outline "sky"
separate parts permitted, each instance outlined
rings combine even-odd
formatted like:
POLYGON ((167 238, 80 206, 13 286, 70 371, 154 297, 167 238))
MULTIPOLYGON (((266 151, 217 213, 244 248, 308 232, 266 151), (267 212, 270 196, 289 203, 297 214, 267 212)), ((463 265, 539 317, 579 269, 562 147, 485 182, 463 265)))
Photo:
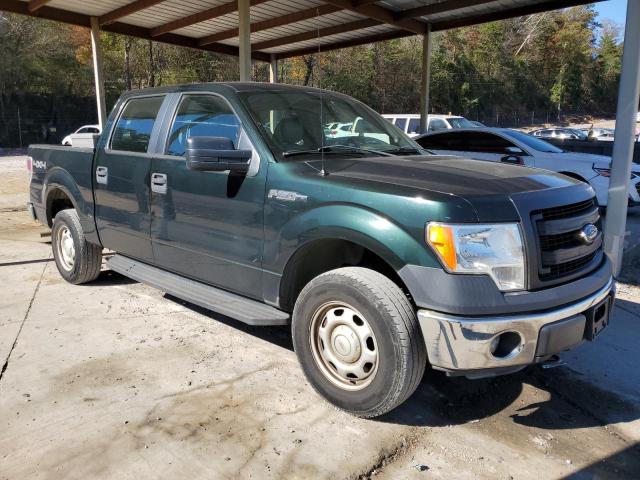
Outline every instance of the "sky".
POLYGON ((612 20, 620 24, 624 29, 626 11, 627 1, 625 0, 609 0, 601 2, 595 4, 595 8, 599 15, 598 19, 600 22, 606 19, 612 20))

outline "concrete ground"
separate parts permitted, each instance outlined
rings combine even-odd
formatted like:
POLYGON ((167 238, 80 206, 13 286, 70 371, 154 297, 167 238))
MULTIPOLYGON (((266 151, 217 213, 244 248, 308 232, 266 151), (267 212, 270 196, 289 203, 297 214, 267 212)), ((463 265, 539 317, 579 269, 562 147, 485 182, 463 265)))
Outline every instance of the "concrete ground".
MULTIPOLYGON (((24 202, 24 193, 19 203, 0 210, 0 479, 187 478, 227 478, 536 479, 543 478, 606 479, 638 479, 640 470, 640 287, 622 283, 611 325, 598 340, 564 356, 567 366, 546 370, 537 367, 515 375, 489 380, 451 379, 437 372, 428 372, 415 395, 395 412, 376 420, 357 419, 331 408, 312 391, 297 365, 288 327, 254 328, 189 305, 105 269, 97 281, 80 287, 64 283, 52 261, 48 238, 39 237, 43 228, 16 209, 24 202)), ((12 194, 0 183, 0 199, 12 194)), ((0 158, 0 176, 7 173, 0 158)))

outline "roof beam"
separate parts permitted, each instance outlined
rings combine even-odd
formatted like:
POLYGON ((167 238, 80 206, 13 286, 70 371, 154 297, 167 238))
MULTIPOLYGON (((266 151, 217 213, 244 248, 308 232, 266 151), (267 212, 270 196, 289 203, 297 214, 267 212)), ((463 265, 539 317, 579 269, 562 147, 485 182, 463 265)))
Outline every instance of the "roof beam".
POLYGON ((304 48, 276 54, 277 60, 293 57, 323 52, 350 47, 368 44, 382 41, 395 39, 414 35, 413 33, 405 30, 394 30, 389 32, 342 41, 323 45, 304 48))
MULTIPOLYGON (((342 9, 331 5, 322 5, 308 9, 283 15, 278 17, 265 20, 251 24, 251 32, 256 32, 277 27, 336 12, 342 9)), ((198 40, 198 45, 205 45, 222 40, 238 36, 238 28, 233 28, 203 37, 198 40)))
MULTIPOLYGON (((261 50, 299 42, 338 34, 372 27, 382 24, 379 21, 368 18, 314 30, 300 33, 252 44, 252 48, 256 50, 261 50)), ((315 47, 317 51, 323 47, 315 47)))
POLYGON ((492 2, 496 0, 446 0, 419 7, 409 9, 398 12, 394 15, 398 19, 415 18, 454 10, 464 8, 480 5, 492 2))
POLYGON ((412 19, 396 19, 395 12, 374 4, 358 5, 352 0, 323 0, 328 4, 358 13, 364 16, 380 21, 417 34, 425 34, 427 28, 425 23, 412 19))
POLYGON ((30 13, 33 13, 51 1, 52 0, 30 0, 28 4, 28 9, 30 13))
MULTIPOLYGON (((584 0, 555 0, 552 1, 528 5, 479 15, 471 13, 471 15, 458 19, 432 23, 432 31, 439 31, 485 23, 493 21, 523 16, 585 4, 584 0)), ((592 0, 591 3, 601 2, 605 0, 592 0)))
MULTIPOLYGON (((102 30, 125 35, 162 42, 185 47, 199 49, 238 57, 238 48, 233 46, 218 44, 210 44, 206 46, 198 46, 196 39, 176 34, 166 34, 156 38, 151 38, 150 29, 118 22, 103 26, 102 30)), ((90 16, 70 11, 44 6, 35 13, 29 12, 27 3, 19 0, 0 0, 0 11, 8 12, 57 21, 89 28, 91 27, 90 16)), ((260 52, 252 52, 252 58, 266 62, 270 62, 270 55, 260 52)))
MULTIPOLYGON (((231 2, 216 6, 176 20, 172 21, 151 29, 151 35, 155 37, 160 35, 212 19, 238 11, 238 4, 237 0, 232 0, 231 2)), ((269 0, 251 0, 251 6, 256 6, 269 0)))
POLYGON ((105 14, 99 17, 99 22, 101 26, 109 24, 114 22, 121 18, 142 10, 149 8, 165 0, 135 0, 134 2, 130 3, 105 14))

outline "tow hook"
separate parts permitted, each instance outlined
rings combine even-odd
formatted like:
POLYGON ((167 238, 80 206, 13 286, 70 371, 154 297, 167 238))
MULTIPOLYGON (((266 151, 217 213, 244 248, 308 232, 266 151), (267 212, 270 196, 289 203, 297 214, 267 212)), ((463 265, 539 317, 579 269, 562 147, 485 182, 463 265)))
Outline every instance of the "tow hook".
POLYGON ((559 356, 559 355, 554 354, 548 359, 541 363, 541 368, 544 369, 550 369, 565 366, 566 364, 559 356))

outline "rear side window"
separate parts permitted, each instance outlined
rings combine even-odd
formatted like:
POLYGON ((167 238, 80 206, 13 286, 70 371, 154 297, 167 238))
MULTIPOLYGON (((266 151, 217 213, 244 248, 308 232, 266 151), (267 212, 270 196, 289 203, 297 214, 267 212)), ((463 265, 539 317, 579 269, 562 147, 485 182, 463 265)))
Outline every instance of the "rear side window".
POLYGON ((152 131, 161 105, 164 99, 163 95, 151 97, 135 98, 128 101, 121 115, 116 124, 111 142, 111 149, 115 150, 144 153, 147 152, 152 131))
POLYGON ((429 135, 416 140, 424 148, 436 150, 445 150, 464 151, 467 147, 466 132, 454 132, 450 131, 445 133, 429 135))
POLYGON ((185 155, 187 139, 196 136, 203 136, 226 137, 232 141, 237 149, 240 130, 240 123, 238 118, 225 100, 215 95, 199 95, 185 95, 180 102, 170 133, 167 145, 166 154, 170 155, 181 156, 185 155))

